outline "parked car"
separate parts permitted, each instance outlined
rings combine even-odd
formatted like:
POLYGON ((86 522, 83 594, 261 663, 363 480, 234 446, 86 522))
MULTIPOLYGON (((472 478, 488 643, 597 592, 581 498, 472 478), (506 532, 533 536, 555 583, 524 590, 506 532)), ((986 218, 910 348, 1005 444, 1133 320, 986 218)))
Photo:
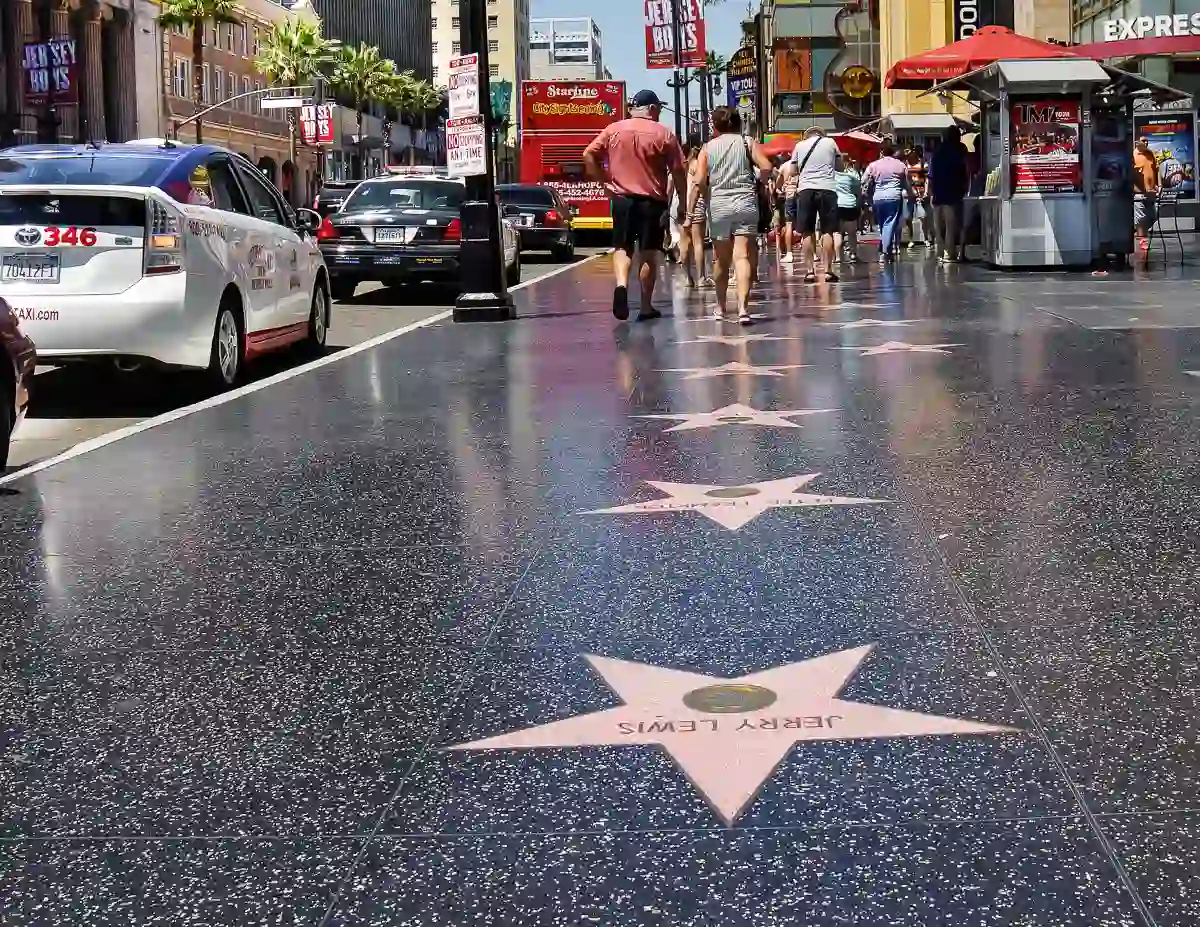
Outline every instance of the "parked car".
POLYGON ((37 360, 34 343, 22 330, 16 313, 4 299, 0 296, 0 473, 7 465, 12 434, 24 416, 29 400, 30 388, 37 360))
POLYGON ((325 343, 330 314, 328 275, 314 236, 321 218, 312 210, 294 210, 260 171, 239 155, 217 146, 153 143, 23 146, 0 150, 0 292, 17 310, 26 331, 37 342, 41 359, 56 364, 107 362, 125 370, 151 365, 207 371, 215 388, 228 388, 240 380, 246 360, 301 341, 318 348, 325 343))
MULTIPOLYGON (((429 171, 372 178, 359 184, 337 213, 324 217, 316 235, 330 273, 332 294, 336 300, 350 297, 359 283, 370 281, 391 285, 408 282, 429 282, 457 285, 461 279, 461 209, 467 195, 463 180, 441 176, 429 171)), ((502 249, 507 282, 511 287, 520 281, 520 251, 517 230, 509 220, 502 220, 502 249)))
POLYGON ((339 210, 354 187, 358 185, 359 181, 325 181, 314 199, 313 208, 322 218, 339 210))
POLYGON ((556 259, 569 260, 574 257, 575 240, 571 222, 573 210, 553 188, 536 184, 503 184, 497 186, 497 192, 507 212, 517 225, 521 241, 521 251, 549 250, 556 259))

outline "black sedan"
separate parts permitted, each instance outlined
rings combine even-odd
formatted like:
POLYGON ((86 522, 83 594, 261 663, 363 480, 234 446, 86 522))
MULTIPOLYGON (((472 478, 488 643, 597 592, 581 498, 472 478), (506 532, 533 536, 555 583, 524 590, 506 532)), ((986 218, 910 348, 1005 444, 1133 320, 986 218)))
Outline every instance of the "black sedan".
MULTIPOLYGON (((316 235, 331 279, 331 295, 338 300, 350 297, 360 282, 374 281, 388 285, 426 282, 457 285, 461 279, 460 262, 462 229, 460 215, 466 192, 462 180, 424 176, 418 177, 383 177, 360 182, 337 212, 324 217, 316 235)), ((511 220, 502 221, 504 262, 509 286, 520 281, 518 236, 511 220)))
POLYGON ((322 217, 333 213, 340 209, 346 199, 359 181, 325 181, 314 199, 312 208, 322 217))
POLYGON ((574 256, 575 240, 571 225, 572 210, 554 189, 536 184, 504 184, 497 187, 498 197, 519 230, 522 251, 537 250, 549 250, 556 259, 569 260, 574 256))

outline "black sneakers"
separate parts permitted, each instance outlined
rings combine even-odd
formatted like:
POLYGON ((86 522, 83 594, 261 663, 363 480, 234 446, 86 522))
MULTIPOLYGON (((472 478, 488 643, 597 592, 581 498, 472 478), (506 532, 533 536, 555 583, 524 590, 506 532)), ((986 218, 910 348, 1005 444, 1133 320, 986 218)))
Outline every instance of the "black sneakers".
POLYGON ((626 286, 618 286, 614 288, 612 312, 615 318, 622 321, 627 320, 629 316, 628 291, 626 286))

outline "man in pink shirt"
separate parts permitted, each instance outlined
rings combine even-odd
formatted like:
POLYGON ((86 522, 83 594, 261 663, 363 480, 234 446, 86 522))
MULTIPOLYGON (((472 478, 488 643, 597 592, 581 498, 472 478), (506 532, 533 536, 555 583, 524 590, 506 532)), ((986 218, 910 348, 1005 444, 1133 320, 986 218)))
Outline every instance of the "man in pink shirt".
POLYGON ((658 122, 663 106, 654 91, 641 90, 630 101, 630 118, 608 125, 584 151, 584 163, 590 177, 605 184, 610 193, 614 240, 613 262, 616 281, 613 299, 613 315, 620 320, 628 319, 628 279, 635 252, 641 252, 639 321, 662 317, 651 305, 665 233, 665 220, 671 193, 671 181, 680 192, 678 220, 682 223, 687 189, 684 154, 677 137, 658 122))

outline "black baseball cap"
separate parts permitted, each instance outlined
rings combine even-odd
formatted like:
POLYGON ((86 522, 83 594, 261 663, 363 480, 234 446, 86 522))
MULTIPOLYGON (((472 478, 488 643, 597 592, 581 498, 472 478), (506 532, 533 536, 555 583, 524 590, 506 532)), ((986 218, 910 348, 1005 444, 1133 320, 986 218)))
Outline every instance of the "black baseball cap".
POLYGON ((637 92, 630 101, 630 105, 635 108, 642 108, 656 106, 660 107, 664 105, 653 90, 644 89, 637 92))

